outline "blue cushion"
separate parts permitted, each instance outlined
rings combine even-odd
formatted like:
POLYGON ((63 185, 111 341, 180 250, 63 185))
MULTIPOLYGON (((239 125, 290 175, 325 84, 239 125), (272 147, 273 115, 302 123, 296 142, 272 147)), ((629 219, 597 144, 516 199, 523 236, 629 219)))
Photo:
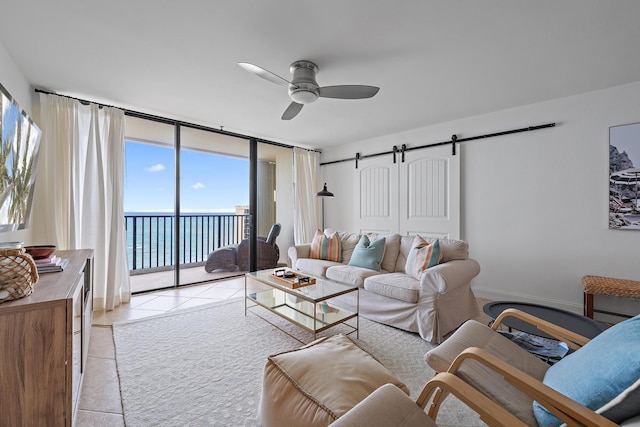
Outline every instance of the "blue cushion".
POLYGON ((354 249, 353 253, 349 262, 349 265, 365 268, 377 271, 382 270, 380 265, 384 255, 386 239, 382 238, 371 242, 367 236, 363 235, 354 249))
MULTIPOLYGON (((637 393, 630 393, 628 389, 633 388, 640 377, 640 315, 613 326, 597 336, 579 350, 561 360, 547 370, 543 382, 550 387, 593 410, 598 410, 620 395, 637 399, 637 393)), ((637 414, 638 406, 626 404, 622 398, 615 402, 619 410, 612 410, 611 405, 601 414, 618 423, 637 414)), ((534 402, 534 414, 540 426, 560 426, 562 422, 538 403, 534 402)))

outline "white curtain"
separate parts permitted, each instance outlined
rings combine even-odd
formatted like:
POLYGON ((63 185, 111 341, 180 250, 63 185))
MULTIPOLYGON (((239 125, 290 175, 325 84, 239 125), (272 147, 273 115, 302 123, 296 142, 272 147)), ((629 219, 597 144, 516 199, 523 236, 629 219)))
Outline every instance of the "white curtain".
POLYGON ((322 182, 319 173, 319 165, 320 153, 296 147, 293 149, 294 163, 294 244, 310 243, 315 232, 321 226, 322 220, 319 199, 314 195, 322 189, 322 182))
POLYGON ((96 104, 84 105, 77 100, 54 95, 40 94, 42 138, 38 166, 34 207, 39 217, 37 233, 40 237, 62 249, 94 249, 94 309, 112 310, 122 303, 130 301, 130 289, 126 251, 126 239, 124 219, 124 112, 115 108, 99 108, 96 104))

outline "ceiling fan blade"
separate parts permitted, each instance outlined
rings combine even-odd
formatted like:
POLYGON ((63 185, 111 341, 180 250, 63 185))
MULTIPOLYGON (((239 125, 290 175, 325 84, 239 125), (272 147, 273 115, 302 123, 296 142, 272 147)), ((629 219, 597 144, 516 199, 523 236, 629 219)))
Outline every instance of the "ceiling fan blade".
POLYGON ((328 86, 319 88, 319 96, 327 98, 350 99, 359 99, 370 98, 376 95, 380 88, 378 87, 362 85, 340 85, 336 86, 328 86))
POLYGON ((303 106, 303 104, 295 103, 297 102, 292 102, 283 114, 281 119, 284 120, 290 120, 294 118, 301 110, 303 106))
POLYGON ((237 64, 247 71, 267 80, 273 83, 284 86, 289 86, 291 83, 287 80, 263 68, 253 64, 244 62, 240 62, 237 64))

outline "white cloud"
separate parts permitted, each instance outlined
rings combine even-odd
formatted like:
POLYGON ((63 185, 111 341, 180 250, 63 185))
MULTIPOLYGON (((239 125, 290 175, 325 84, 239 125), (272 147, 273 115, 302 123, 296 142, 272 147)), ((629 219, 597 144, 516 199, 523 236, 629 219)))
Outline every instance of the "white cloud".
POLYGON ((154 172, 159 172, 165 170, 165 166, 163 164, 159 163, 160 164, 157 164, 145 169, 147 172, 156 173, 154 172))
POLYGON ((191 187, 196 190, 197 190, 205 188, 205 185, 199 182, 198 182, 191 187))

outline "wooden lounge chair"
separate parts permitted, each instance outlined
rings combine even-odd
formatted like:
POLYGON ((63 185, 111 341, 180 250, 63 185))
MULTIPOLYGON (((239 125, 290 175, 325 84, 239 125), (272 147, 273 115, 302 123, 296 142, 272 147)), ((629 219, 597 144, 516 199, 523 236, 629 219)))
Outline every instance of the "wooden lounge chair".
MULTIPOLYGON (((501 314, 491 328, 475 321, 468 321, 443 343, 426 354, 425 358, 429 366, 437 372, 447 372, 455 374, 529 425, 560 425, 558 418, 570 425, 627 425, 640 421, 640 351, 640 316, 622 322, 606 330, 591 340, 518 310, 510 309, 501 314), (507 316, 513 316, 526 321, 541 330, 568 344, 574 351, 551 366, 517 345, 496 330, 507 316), (593 411, 600 413, 610 421, 593 424, 593 411), (560 417, 556 412, 557 408, 562 412, 571 411, 570 420, 560 417), (588 408, 587 412, 570 403, 567 399, 588 408), (560 410, 561 401, 566 408, 560 410)), ((442 393, 433 399, 432 405, 436 408, 447 393, 442 393)))

